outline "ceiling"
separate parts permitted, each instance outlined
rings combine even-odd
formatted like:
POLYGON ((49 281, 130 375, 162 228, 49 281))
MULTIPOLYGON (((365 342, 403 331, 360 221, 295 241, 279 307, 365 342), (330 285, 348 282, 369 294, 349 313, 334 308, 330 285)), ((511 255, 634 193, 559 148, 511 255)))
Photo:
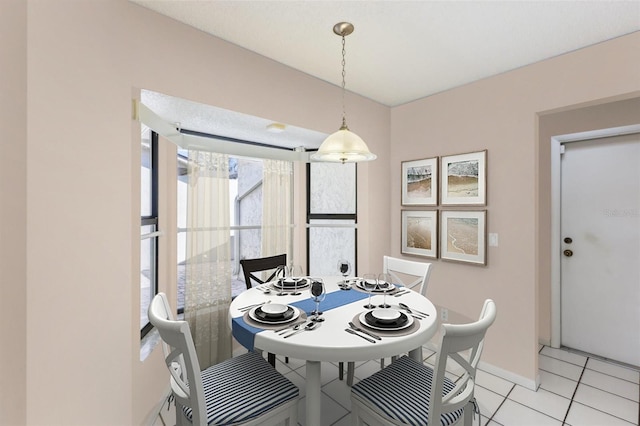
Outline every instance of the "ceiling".
POLYGON ((332 32, 333 25, 342 20, 355 25, 355 32, 346 38, 346 86, 348 90, 390 107, 402 104, 494 75, 640 30, 640 1, 479 1, 312 1, 130 0, 136 3, 281 63, 336 85, 341 86, 341 39, 332 32))

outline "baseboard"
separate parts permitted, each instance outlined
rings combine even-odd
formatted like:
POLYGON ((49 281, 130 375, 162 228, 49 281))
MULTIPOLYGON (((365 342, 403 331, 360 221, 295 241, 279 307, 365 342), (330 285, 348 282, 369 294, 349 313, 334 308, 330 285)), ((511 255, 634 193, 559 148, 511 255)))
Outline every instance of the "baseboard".
POLYGON ((540 378, 537 372, 535 380, 524 377, 482 361, 479 361, 478 368, 484 371, 524 387, 533 391, 537 391, 540 383, 540 378))
POLYGON ((166 390, 163 395, 164 395, 158 403, 157 402, 147 415, 142 425, 152 426, 156 421, 159 415, 161 415, 162 411, 166 406, 167 400, 171 393, 171 389, 170 386, 167 386, 166 390))
POLYGON ((551 341, 549 339, 545 339, 539 338, 539 344, 545 346, 551 346, 551 341))

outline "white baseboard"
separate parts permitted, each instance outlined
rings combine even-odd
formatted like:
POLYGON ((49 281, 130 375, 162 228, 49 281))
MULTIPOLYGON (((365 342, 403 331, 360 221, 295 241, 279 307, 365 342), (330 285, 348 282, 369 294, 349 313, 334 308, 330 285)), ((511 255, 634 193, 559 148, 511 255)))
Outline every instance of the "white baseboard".
POLYGON ((537 391, 540 381, 539 373, 536 374, 535 380, 530 379, 487 363, 482 361, 479 361, 478 368, 484 371, 509 381, 534 391, 537 391))
POLYGON ((551 341, 549 339, 545 339, 539 338, 539 344, 545 346, 551 346, 551 341))
POLYGON ((171 389, 168 385, 167 388, 162 399, 159 401, 147 415, 143 423, 143 425, 151 426, 155 423, 157 418, 161 414, 164 407, 166 406, 167 400, 171 393, 171 389))

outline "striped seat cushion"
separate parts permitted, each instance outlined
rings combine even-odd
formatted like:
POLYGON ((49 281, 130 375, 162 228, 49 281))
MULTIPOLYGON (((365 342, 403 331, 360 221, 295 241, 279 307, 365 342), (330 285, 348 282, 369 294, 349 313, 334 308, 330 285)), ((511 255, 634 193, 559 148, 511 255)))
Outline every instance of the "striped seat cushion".
MULTIPOLYGON (((396 422, 416 426, 427 426, 428 422, 429 402, 433 373, 433 369, 405 356, 403 356, 384 369, 361 381, 352 387, 352 393, 359 397, 381 414, 396 422)), ((453 412, 443 414, 440 419, 440 426, 446 426, 454 424, 463 415, 463 408, 453 412)), ((454 382, 445 377, 443 388, 443 395, 455 387, 454 382)))
MULTIPOLYGON (((276 370, 261 356, 253 351, 240 356, 232 358, 210 367, 202 372, 202 379, 206 404, 207 425, 226 425, 244 422, 252 419, 282 404, 298 397, 299 389, 291 382, 276 370)), ((192 421, 192 410, 188 407, 182 407, 187 420, 192 421)))

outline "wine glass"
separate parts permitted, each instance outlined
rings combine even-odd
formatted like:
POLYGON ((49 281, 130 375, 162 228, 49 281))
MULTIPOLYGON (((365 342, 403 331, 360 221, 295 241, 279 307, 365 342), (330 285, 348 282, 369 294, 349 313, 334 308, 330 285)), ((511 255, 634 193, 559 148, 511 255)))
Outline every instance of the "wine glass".
POLYGON ((291 265, 288 271, 289 277, 293 281, 294 285, 294 292, 289 294, 296 296, 301 295, 301 294, 298 290, 297 285, 301 282, 302 278, 302 267, 299 265, 291 265))
POLYGON ((326 296, 326 289, 323 280, 320 278, 311 278, 311 285, 310 290, 312 298, 316 305, 315 311, 310 312, 315 315, 311 320, 315 322, 321 322, 325 319, 319 316, 323 313, 319 311, 319 306, 320 302, 324 300, 326 296))
POLYGON ((339 283, 339 287, 344 290, 348 290, 352 287, 348 284, 347 283, 346 278, 348 275, 351 269, 351 265, 349 261, 345 259, 340 259, 338 262, 337 266, 339 271, 343 277, 343 282, 339 283))
POLYGON ((363 277, 362 282, 364 290, 369 294, 368 304, 364 305, 364 308, 369 309, 373 309, 377 306, 371 304, 371 299, 372 293, 376 290, 377 286, 377 278, 376 274, 364 274, 363 277))
POLYGON ((288 273, 288 269, 287 269, 286 265, 281 265, 277 267, 276 272, 276 282, 277 280, 279 287, 280 285, 280 290, 277 294, 277 296, 282 296, 286 295, 285 291, 285 285, 284 280, 288 273))
POLYGON ((386 303, 386 297, 387 293, 391 290, 393 286, 392 282, 392 277, 387 273, 383 273, 378 276, 378 281, 377 288, 384 292, 383 295, 383 304, 379 305, 380 308, 390 308, 390 305, 386 303))

